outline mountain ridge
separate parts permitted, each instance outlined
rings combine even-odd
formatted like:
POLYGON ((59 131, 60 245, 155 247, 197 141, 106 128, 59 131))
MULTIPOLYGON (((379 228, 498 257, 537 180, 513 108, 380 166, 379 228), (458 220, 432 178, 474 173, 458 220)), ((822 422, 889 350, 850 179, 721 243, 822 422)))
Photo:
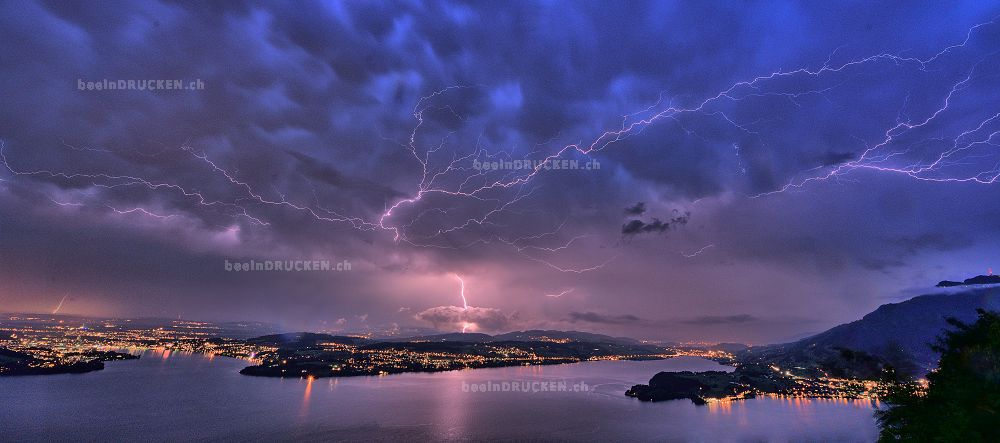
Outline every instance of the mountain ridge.
POLYGON ((790 343, 760 346, 752 348, 743 355, 792 366, 834 360, 850 351, 865 353, 862 357, 873 357, 909 375, 918 376, 936 368, 938 354, 930 347, 948 327, 947 318, 954 318, 963 322, 973 322, 976 318, 976 309, 1000 310, 1000 288, 977 288, 955 293, 934 293, 917 296, 901 302, 885 304, 855 321, 839 325, 818 334, 790 343))

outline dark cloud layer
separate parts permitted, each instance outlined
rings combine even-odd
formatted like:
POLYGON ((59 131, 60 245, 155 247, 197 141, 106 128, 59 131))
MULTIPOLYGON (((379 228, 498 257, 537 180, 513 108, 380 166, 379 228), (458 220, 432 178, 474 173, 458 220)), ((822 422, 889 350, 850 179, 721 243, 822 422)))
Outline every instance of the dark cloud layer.
POLYGON ((898 291, 981 272, 997 258, 1000 203, 995 197, 997 102, 999 8, 990 2, 845 4, 692 2, 555 3, 437 2, 408 3, 222 2, 155 1, 140 3, 22 1, 0 3, 0 141, 0 307, 18 311, 49 311, 69 292, 61 312, 277 321, 291 328, 313 328, 345 318, 361 325, 415 323, 453 330, 465 321, 493 331, 516 327, 576 327, 653 338, 710 337, 733 341, 773 340, 800 333, 805 324, 778 318, 815 318, 818 309, 829 324, 856 318, 898 291), (221 268, 226 259, 350 259, 351 272, 234 275, 221 268), (81 91, 79 83, 104 80, 200 80, 203 90, 81 91), (454 274, 463 276, 471 309, 455 311, 459 290, 454 274), (512 166, 484 171, 483 162, 512 166), (552 155, 547 168, 531 169, 552 155))
POLYGON ((569 312, 569 321, 574 322, 584 322, 604 324, 623 324, 639 322, 640 318, 631 314, 613 315, 600 314, 587 311, 589 312, 569 312))
POLYGON ((648 223, 638 219, 633 219, 627 222, 622 226, 621 233, 626 236, 648 233, 663 233, 673 228, 677 228, 681 226, 686 225, 690 218, 690 213, 684 213, 684 214, 671 218, 666 222, 654 217, 648 223))
POLYGON ((646 211, 646 207, 644 202, 639 202, 632 206, 626 207, 624 211, 625 215, 636 216, 643 215, 646 211))
POLYGON ((755 317, 748 314, 734 314, 736 315, 720 316, 704 316, 693 319, 687 320, 684 322, 695 324, 737 324, 750 322, 759 320, 755 317))

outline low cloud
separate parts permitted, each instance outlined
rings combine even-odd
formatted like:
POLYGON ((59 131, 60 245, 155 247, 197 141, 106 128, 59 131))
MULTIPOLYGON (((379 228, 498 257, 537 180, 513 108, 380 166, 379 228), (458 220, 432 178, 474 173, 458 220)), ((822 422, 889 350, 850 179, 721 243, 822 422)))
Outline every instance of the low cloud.
POLYGON ((589 312, 571 312, 569 320, 571 322, 584 322, 604 324, 630 324, 642 321, 639 317, 629 314, 617 315, 611 315, 601 314, 587 311, 589 312))
POLYGON ((644 214, 646 211, 645 202, 639 202, 635 205, 630 207, 626 207, 624 211, 625 215, 634 215, 636 216, 644 214))
POLYGON ((515 313, 509 315, 498 309, 493 308, 471 307, 465 308, 457 306, 437 306, 417 313, 413 318, 430 323, 438 330, 460 330, 467 324, 471 326, 478 331, 498 331, 508 329, 516 317, 515 313))
POLYGON ((749 314, 734 314, 736 315, 720 316, 703 316, 682 321, 682 323, 693 324, 738 324, 751 322, 759 320, 758 318, 749 314))

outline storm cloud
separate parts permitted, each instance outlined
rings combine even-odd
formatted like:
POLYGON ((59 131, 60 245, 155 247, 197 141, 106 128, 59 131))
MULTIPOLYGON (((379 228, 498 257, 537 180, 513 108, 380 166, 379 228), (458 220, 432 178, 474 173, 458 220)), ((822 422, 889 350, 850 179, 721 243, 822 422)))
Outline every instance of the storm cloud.
POLYGON ((418 313, 413 317, 419 320, 430 323, 439 330, 461 330, 467 325, 473 328, 472 330, 490 332, 508 330, 512 326, 512 322, 516 316, 506 314, 498 309, 492 308, 445 306, 440 306, 427 309, 418 313))
POLYGON ((623 225, 621 231, 624 236, 629 236, 646 233, 663 233, 673 228, 677 228, 686 224, 690 218, 690 212, 674 217, 664 222, 659 219, 654 217, 648 223, 638 219, 634 219, 629 221, 623 225))
POLYGON ((871 4, 859 18, 853 4, 691 2, 513 3, 438 1, 416 3, 228 2, 81 3, 22 1, 0 4, 0 48, 6 69, 0 80, 0 306, 12 311, 51 312, 68 292, 62 313, 273 321, 294 329, 310 329, 367 314, 362 326, 425 324, 460 330, 464 321, 489 330, 567 326, 662 338, 713 333, 730 342, 778 339, 801 332, 802 323, 773 321, 773 310, 804 318, 820 309, 830 325, 855 319, 899 292, 986 271, 1000 249, 1000 203, 994 195, 996 113, 1000 7, 984 2, 909 5, 871 4), (351 271, 289 274, 226 273, 224 260, 350 260, 351 271), (96 90, 85 86, 106 81, 177 80, 186 88, 163 90, 96 90), (456 274, 465 278, 469 309, 457 308, 456 274), (738 316, 717 316, 719 306, 733 307, 738 316), (712 244, 709 254, 684 254, 712 244), (572 297, 543 296, 572 289, 572 297))
POLYGON ((572 322, 583 322, 605 324, 624 324, 640 322, 642 320, 638 317, 630 314, 611 315, 594 313, 595 312, 569 312, 569 320, 572 322))

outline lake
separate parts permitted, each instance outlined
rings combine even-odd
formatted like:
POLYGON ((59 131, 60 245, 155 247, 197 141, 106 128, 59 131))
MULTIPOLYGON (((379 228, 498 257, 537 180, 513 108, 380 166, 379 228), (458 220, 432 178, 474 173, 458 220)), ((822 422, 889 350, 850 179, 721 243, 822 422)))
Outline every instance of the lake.
POLYGON ((687 357, 655 361, 604 361, 562 365, 466 370, 438 373, 308 380, 252 377, 237 374, 248 363, 235 359, 194 354, 146 351, 140 360, 108 362, 104 371, 83 374, 0 378, 0 440, 7 441, 262 441, 313 439, 323 441, 440 441, 553 440, 705 442, 816 441, 874 441, 878 435, 870 401, 782 399, 769 398, 696 406, 687 400, 645 404, 622 394, 633 384, 645 383, 660 370, 729 370, 709 360, 687 357))

